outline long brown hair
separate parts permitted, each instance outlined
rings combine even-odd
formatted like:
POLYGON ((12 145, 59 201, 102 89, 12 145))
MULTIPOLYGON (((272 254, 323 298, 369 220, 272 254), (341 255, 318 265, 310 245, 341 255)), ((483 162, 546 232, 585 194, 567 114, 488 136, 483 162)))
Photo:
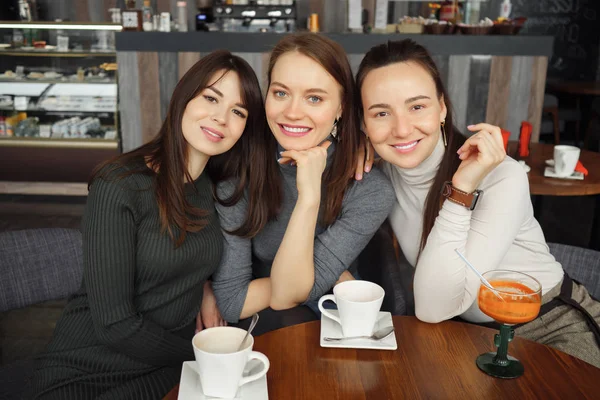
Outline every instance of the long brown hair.
POLYGON ((345 191, 352 180, 355 167, 355 154, 357 154, 360 143, 360 128, 358 116, 356 112, 356 89, 351 68, 344 50, 338 43, 321 35, 312 33, 302 33, 289 35, 280 40, 271 53, 268 69, 268 81, 269 87, 271 82, 271 73, 277 61, 283 54, 296 51, 312 59, 321 65, 337 82, 342 88, 342 113, 337 124, 338 140, 331 164, 324 173, 323 182, 326 189, 325 197, 325 205, 321 220, 322 224, 329 225, 336 220, 341 211, 345 191))
MULTIPOLYGON (((425 246, 442 204, 441 189, 445 181, 450 181, 458 168, 461 162, 456 153, 465 141, 465 137, 460 133, 453 123, 452 105, 436 65, 426 48, 409 39, 399 41, 391 41, 371 48, 360 64, 356 79, 359 94, 366 77, 372 70, 396 63, 409 62, 417 63, 429 73, 435 84, 438 98, 443 99, 447 109, 447 114, 444 127, 447 140, 447 146, 435 178, 427 196, 424 209, 422 233, 419 254, 425 246)), ((362 101, 359 96, 360 105, 359 110, 361 117, 363 112, 362 101)))
POLYGON ((141 168, 117 175, 117 179, 136 173, 150 174, 153 178, 162 230, 167 232, 178 248, 183 242, 187 232, 198 232, 206 226, 209 212, 192 206, 185 198, 185 182, 193 182, 187 167, 189 146, 182 133, 182 118, 188 102, 195 98, 206 88, 215 83, 211 81, 217 72, 222 72, 217 81, 229 72, 235 72, 240 79, 242 100, 249 113, 242 136, 228 152, 210 158, 206 168, 214 185, 223 180, 237 178, 237 188, 227 200, 216 199, 225 204, 234 204, 243 196, 246 186, 250 194, 248 214, 245 222, 236 230, 243 235, 255 235, 274 215, 274 211, 269 209, 273 196, 277 201, 277 193, 269 193, 269 179, 278 175, 277 166, 267 162, 277 150, 269 141, 271 135, 267 132, 263 101, 258 80, 251 66, 241 58, 221 49, 209 54, 195 63, 180 80, 173 91, 166 117, 155 138, 139 148, 111 159, 100 165, 93 171, 89 185, 98 177, 107 178, 112 176, 111 172, 123 166, 129 167, 141 159, 141 168), (175 238, 174 227, 180 232, 175 238))

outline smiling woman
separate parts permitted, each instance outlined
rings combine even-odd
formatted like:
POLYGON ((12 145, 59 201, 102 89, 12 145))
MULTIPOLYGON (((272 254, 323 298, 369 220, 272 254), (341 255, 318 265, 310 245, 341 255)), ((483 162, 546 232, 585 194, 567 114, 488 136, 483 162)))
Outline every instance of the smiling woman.
POLYGON ((543 305, 540 317, 515 327, 516 334, 557 348, 600 367, 600 303, 591 298, 585 287, 571 280, 550 253, 540 226, 534 217, 526 174, 521 166, 505 154, 500 128, 483 123, 468 127, 474 134, 467 139, 453 126, 451 104, 436 65, 425 48, 411 40, 389 42, 372 48, 362 61, 357 74, 357 83, 361 92, 362 111, 366 132, 377 152, 383 159, 382 168, 391 179, 395 190, 396 203, 389 219, 403 253, 415 269, 414 282, 415 313, 420 320, 433 323, 457 317, 476 323, 493 323, 492 319, 481 311, 477 298, 481 281, 456 254, 457 249, 482 273, 497 270, 517 271, 531 276, 541 283, 543 305))
MULTIPOLYGON (((352 263, 366 245, 388 214, 393 200, 390 183, 380 171, 371 172, 360 182, 354 182, 355 159, 361 136, 355 105, 356 93, 350 65, 341 46, 326 37, 316 34, 287 35, 276 45, 271 54, 268 73, 269 84, 265 102, 267 121, 272 135, 270 140, 279 149, 268 158, 280 170, 280 175, 270 183, 276 188, 271 194, 282 196, 277 205, 277 215, 256 235, 225 234, 225 255, 212 283, 219 307, 228 321, 235 322, 262 311, 259 333, 272 329, 317 318, 315 301, 341 280, 355 279, 349 271, 352 263)), ((217 206, 221 224, 226 231, 234 233, 248 212, 248 203, 240 202, 231 207, 217 206)), ((235 185, 224 183, 218 187, 218 194, 227 195, 235 185)), ((247 201, 253 201, 251 192, 247 201)))
POLYGON ((178 382, 182 363, 194 358, 191 340, 197 327, 196 317, 201 309, 201 320, 220 320, 208 280, 219 264, 223 248, 223 238, 214 205, 213 184, 234 177, 239 183, 228 200, 234 204, 246 188, 252 191, 255 201, 249 205, 250 217, 241 220, 241 229, 256 232, 270 217, 263 178, 278 171, 266 164, 267 156, 275 152, 275 146, 269 147, 260 88, 254 72, 244 60, 224 50, 206 55, 186 73, 174 90, 167 115, 155 138, 148 144, 99 166, 90 181, 90 189, 83 222, 83 281, 81 289, 70 300, 57 324, 51 343, 37 361, 37 369, 25 398, 48 399, 105 399, 161 398, 178 382))

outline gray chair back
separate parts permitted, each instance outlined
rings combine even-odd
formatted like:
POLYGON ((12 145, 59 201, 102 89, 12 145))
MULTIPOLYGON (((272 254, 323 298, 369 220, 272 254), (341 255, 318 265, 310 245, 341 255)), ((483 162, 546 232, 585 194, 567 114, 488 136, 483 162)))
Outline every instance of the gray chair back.
POLYGON ((562 244, 548 243, 551 253, 559 263, 561 263, 563 268, 571 278, 581 283, 595 299, 600 299, 600 252, 593 250, 572 246, 562 244))
POLYGON ((82 279, 82 239, 81 234, 78 230, 58 228, 32 229, 4 232, 0 233, 0 312, 24 307, 46 301, 66 298, 72 294, 80 288, 82 279))

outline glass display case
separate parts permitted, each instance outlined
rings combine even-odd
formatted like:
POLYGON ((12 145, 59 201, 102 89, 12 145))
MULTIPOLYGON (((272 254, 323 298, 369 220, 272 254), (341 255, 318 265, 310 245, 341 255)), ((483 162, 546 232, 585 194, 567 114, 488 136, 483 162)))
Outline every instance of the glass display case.
POLYGON ((25 147, 63 147, 119 149, 117 64, 114 37, 114 33, 123 29, 119 24, 105 24, 54 22, 0 22, 0 146, 25 147))
POLYGON ((97 164, 121 153, 118 105, 118 85, 115 40, 115 32, 123 30, 120 24, 103 24, 64 22, 24 22, 0 21, 0 193, 25 193, 21 189, 44 183, 42 194, 60 194, 60 190, 46 190, 48 183, 79 183, 83 188, 81 193, 86 193, 84 184, 97 164))

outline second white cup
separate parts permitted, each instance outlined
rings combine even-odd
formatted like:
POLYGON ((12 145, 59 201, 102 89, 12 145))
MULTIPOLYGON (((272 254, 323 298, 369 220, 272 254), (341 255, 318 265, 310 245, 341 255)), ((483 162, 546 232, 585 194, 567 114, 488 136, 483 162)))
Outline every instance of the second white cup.
POLYGON ((554 168, 556 175, 562 177, 566 177, 572 175, 574 171, 580 156, 580 150, 578 147, 567 145, 558 145, 554 147, 554 168))
POLYGON ((323 315, 337 322, 341 325, 343 335, 346 337, 357 336, 368 336, 372 334, 383 300, 385 292, 382 287, 372 282, 361 280, 344 281, 333 288, 333 295, 326 295, 320 298, 318 306, 323 315), (335 302, 337 305, 339 317, 335 316, 328 310, 323 307, 323 303, 328 300, 335 302))

